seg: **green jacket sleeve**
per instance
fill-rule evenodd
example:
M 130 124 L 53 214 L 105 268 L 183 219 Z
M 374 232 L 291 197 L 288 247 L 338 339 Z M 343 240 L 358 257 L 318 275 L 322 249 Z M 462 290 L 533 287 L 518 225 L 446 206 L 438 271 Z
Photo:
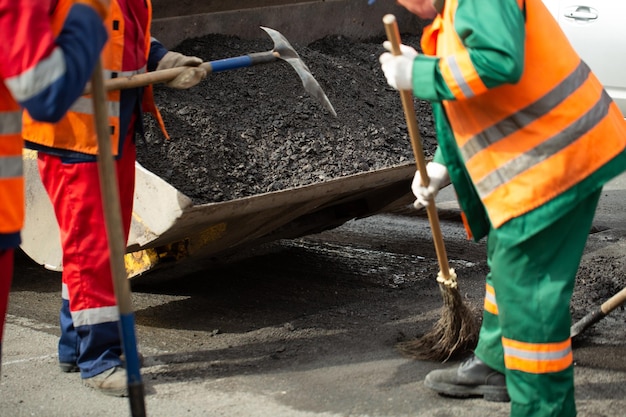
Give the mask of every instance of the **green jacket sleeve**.
M 521 76 L 524 64 L 524 51 L 525 25 L 523 12 L 519 7 L 516 0 L 487 1 L 483 0 L 460 0 L 454 19 L 454 29 L 468 51 L 473 64 L 480 78 L 489 89 L 507 83 L 516 83 Z M 426 100 L 437 101 L 454 99 L 440 72 L 438 64 L 441 56 L 435 57 L 423 55 L 417 55 L 413 68 L 413 91 L 415 96 Z

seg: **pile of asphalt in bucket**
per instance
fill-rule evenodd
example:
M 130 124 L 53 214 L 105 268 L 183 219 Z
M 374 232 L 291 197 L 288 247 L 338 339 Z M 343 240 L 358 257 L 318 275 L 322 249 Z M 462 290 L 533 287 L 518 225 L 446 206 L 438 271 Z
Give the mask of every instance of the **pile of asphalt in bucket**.
M 151 116 L 146 118 L 146 141 L 138 143 L 138 162 L 199 204 L 224 201 L 316 183 L 350 175 L 398 165 L 415 163 L 399 93 L 388 85 L 378 62 L 384 39 L 354 40 L 341 36 L 329 36 L 306 46 L 291 44 L 326 94 L 337 114 L 336 118 L 305 90 L 298 75 L 288 62 L 279 59 L 270 63 L 210 74 L 198 85 L 188 90 L 178 90 L 155 84 L 154 95 L 171 139 L 166 140 Z M 215 34 L 186 40 L 171 49 L 209 61 L 271 50 L 274 46 L 270 38 L 261 31 L 258 39 L 246 40 L 235 37 Z M 430 103 L 415 99 L 415 108 L 426 157 L 430 158 L 436 147 Z M 417 47 L 419 37 L 406 35 L 403 42 Z

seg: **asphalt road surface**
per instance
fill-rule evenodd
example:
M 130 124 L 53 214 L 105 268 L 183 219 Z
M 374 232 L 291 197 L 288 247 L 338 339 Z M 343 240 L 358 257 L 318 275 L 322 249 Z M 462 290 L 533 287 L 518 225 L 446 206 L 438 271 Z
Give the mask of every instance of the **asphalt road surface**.
M 310 417 L 508 416 L 509 404 L 440 397 L 423 387 L 423 377 L 432 369 L 456 364 L 418 361 L 400 355 L 394 344 L 427 331 L 440 315 L 441 296 L 434 280 L 438 269 L 427 220 L 422 216 L 381 215 L 349 222 L 337 229 L 295 240 L 274 242 L 228 264 L 208 266 L 182 275 L 175 270 L 132 280 L 138 344 L 146 359 L 142 374 L 145 390 L 145 405 L 148 416 Z M 81 385 L 78 374 L 62 374 L 57 367 L 56 346 L 59 333 L 57 319 L 60 300 L 60 273 L 46 270 L 20 254 L 16 270 L 4 340 L 0 386 L 0 416 L 81 416 L 130 416 L 129 399 L 106 397 Z M 577 402 L 580 416 L 626 416 L 626 313 L 619 309 L 589 330 L 575 350 Z M 583 265 L 590 278 L 593 271 L 612 266 L 612 276 L 605 276 L 607 284 L 623 283 L 626 230 L 622 208 L 625 188 L 620 183 L 607 189 Z M 451 265 L 456 269 L 466 304 L 481 309 L 484 286 L 484 244 L 467 242 L 451 197 L 441 192 L 442 228 Z M 606 294 L 599 293 L 585 300 L 591 305 Z

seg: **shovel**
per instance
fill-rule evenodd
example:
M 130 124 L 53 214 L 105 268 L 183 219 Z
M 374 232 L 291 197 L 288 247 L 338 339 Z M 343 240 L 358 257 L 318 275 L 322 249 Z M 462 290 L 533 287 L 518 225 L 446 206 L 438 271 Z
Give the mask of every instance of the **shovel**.
M 213 73 L 248 67 L 255 65 L 270 63 L 280 59 L 285 61 L 291 65 L 299 76 L 306 91 L 323 105 L 333 116 L 337 116 L 336 112 L 323 90 L 308 68 L 288 41 L 281 33 L 273 29 L 260 26 L 270 36 L 274 43 L 274 48 L 269 51 L 255 53 L 213 61 L 205 62 L 198 66 L 208 73 Z M 105 91 L 118 90 L 146 86 L 152 84 L 165 83 L 171 81 L 183 72 L 188 67 L 178 67 L 168 69 L 105 80 Z M 89 94 L 92 86 L 88 86 L 83 94 Z
M 573 338 L 579 335 L 585 330 L 598 322 L 615 309 L 626 302 L 626 288 L 624 288 L 611 297 L 597 308 L 589 313 L 570 327 L 570 337 Z
M 130 289 L 124 262 L 126 247 L 122 223 L 119 196 L 108 127 L 108 115 L 101 60 L 99 60 L 94 69 L 92 77 L 93 93 L 94 117 L 98 143 L 98 151 L 97 160 L 103 204 L 104 215 L 110 254 L 111 268 L 115 294 L 120 316 L 120 333 L 124 352 L 126 359 L 127 385 L 132 417 L 146 417 L 144 387 L 140 372 L 140 365 L 136 341 L 134 315 L 132 305 Z

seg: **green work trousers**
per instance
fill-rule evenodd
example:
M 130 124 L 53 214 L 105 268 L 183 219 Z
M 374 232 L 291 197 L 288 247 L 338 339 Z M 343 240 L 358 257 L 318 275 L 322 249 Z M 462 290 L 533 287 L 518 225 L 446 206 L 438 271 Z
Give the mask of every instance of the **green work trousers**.
M 509 233 L 504 240 L 496 228 L 490 230 L 487 243 L 487 254 L 490 271 L 486 282 L 494 288 L 498 314 L 492 314 L 484 310 L 478 345 L 474 353 L 489 366 L 505 374 L 508 392 L 511 398 L 511 417 L 572 417 L 576 415 L 573 364 L 563 371 L 546 373 L 532 373 L 506 369 L 501 337 L 527 343 L 553 343 L 566 341 L 569 337 L 571 324 L 570 305 L 577 272 L 591 226 L 601 191 L 599 190 L 584 199 L 558 220 L 530 238 L 518 241 L 511 239 Z

